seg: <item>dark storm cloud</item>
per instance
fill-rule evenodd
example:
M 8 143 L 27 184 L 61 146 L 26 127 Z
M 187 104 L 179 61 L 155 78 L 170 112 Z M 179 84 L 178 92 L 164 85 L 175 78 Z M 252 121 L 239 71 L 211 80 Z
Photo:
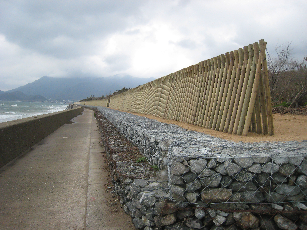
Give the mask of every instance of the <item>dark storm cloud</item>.
M 0 32 L 6 35 L 8 41 L 18 44 L 19 46 L 35 50 L 37 52 L 42 53 L 60 58 L 67 58 L 73 56 L 95 51 L 95 47 L 91 47 L 91 41 L 102 39 L 114 32 L 123 30 L 129 25 L 134 23 L 135 18 L 140 14 L 139 9 L 142 4 L 138 1 L 45 1 L 38 0 L 34 1 L 7 1 L 1 3 L 1 21 L 6 23 L 0 23 Z

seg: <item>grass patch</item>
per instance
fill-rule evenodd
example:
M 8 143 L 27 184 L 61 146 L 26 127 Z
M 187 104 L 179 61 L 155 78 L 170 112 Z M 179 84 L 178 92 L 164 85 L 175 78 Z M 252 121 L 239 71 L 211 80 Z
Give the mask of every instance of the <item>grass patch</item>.
M 139 157 L 136 161 L 137 163 L 146 162 L 147 162 L 147 158 L 145 157 Z

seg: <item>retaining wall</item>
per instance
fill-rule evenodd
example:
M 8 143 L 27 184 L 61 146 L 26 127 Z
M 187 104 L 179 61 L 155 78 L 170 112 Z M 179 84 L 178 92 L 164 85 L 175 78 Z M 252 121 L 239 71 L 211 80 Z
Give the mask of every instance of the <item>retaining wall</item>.
M 99 111 L 129 140 L 136 145 L 147 159 L 149 164 L 160 169 L 150 178 L 116 176 L 116 191 L 120 196 L 126 212 L 132 216 L 135 226 L 139 229 L 265 229 L 307 229 L 307 141 L 298 142 L 294 141 L 284 142 L 236 143 L 193 131 L 188 131 L 175 125 L 165 124 L 146 118 L 101 107 L 98 107 Z M 122 170 L 123 161 L 118 162 L 116 151 L 114 151 L 113 161 L 117 163 L 118 170 Z M 126 170 L 135 170 L 131 165 L 127 165 Z
M 22 154 L 44 138 L 69 121 L 74 117 L 80 114 L 84 109 L 80 107 L 75 109 L 67 110 L 50 114 L 41 115 L 7 122 L 0 123 L 0 167 L 1 167 Z

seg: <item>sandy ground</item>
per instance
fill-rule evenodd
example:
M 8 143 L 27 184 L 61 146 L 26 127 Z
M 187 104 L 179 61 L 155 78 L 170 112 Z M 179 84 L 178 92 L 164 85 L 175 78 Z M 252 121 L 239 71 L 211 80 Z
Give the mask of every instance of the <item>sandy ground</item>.
M 235 135 L 213 130 L 200 127 L 181 122 L 170 120 L 164 119 L 150 115 L 146 115 L 137 113 L 132 113 L 136 115 L 142 116 L 162 122 L 170 124 L 174 124 L 186 129 L 204 133 L 213 136 L 237 142 L 257 142 L 266 141 L 270 142 L 279 141 L 294 141 L 292 140 L 300 141 L 307 140 L 307 116 L 303 115 L 281 114 L 273 114 L 274 136 L 261 135 L 254 133 L 250 133 L 246 136 Z

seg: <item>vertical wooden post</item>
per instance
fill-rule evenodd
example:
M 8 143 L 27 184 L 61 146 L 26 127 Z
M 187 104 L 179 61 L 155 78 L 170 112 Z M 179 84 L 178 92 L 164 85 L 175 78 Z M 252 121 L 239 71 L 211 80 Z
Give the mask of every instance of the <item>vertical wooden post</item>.
M 266 45 L 266 41 L 265 43 L 263 39 L 259 41 L 260 47 L 260 53 L 262 61 L 263 68 L 264 74 L 264 85 L 265 89 L 266 105 L 267 109 L 268 125 L 268 134 L 273 136 L 274 132 L 273 122 L 272 109 L 271 96 L 270 91 L 268 73 L 267 66 L 267 62 L 265 53 Z
M 260 80 L 261 68 L 261 58 L 259 58 L 259 53 L 259 49 L 257 49 L 258 45 L 258 43 L 256 43 L 257 45 L 254 46 L 255 50 L 255 57 L 258 58 L 258 61 L 256 69 L 256 73 L 253 85 L 251 97 L 249 103 L 249 108 L 246 116 L 246 120 L 245 125 L 243 131 L 243 135 L 247 135 L 249 126 L 250 125 L 251 117 L 254 107 L 255 102 L 257 95 Z M 258 55 L 256 55 L 257 53 Z
M 242 76 L 243 78 L 243 85 L 241 93 L 240 91 L 240 96 L 238 109 L 235 120 L 233 132 L 235 134 L 237 134 L 238 126 L 239 128 L 239 123 L 241 116 L 244 100 L 245 95 L 247 87 L 248 81 L 248 75 L 249 77 L 251 67 L 253 63 L 253 54 L 252 45 L 249 45 L 248 48 L 249 53 L 249 57 L 248 61 L 247 68 L 245 75 L 246 76 Z

